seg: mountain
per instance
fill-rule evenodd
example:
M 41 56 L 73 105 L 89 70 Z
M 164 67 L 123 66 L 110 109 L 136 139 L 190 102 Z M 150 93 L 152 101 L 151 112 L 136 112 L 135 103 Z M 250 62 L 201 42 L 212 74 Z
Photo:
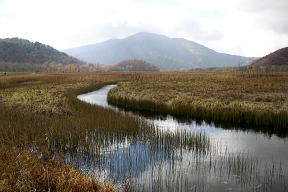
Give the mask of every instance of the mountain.
M 115 64 L 123 60 L 130 60 L 132 59 L 143 60 L 154 64 L 162 70 L 174 70 L 196 68 L 221 67 L 226 66 L 233 66 L 246 65 L 254 59 L 250 58 L 220 53 L 215 51 L 197 43 L 181 38 L 171 38 L 161 35 L 149 33 L 137 33 L 137 34 L 121 39 L 113 39 L 100 43 L 64 50 L 68 54 L 85 61 L 93 63 Z
M 254 62 L 249 66 L 254 67 L 273 67 L 271 66 L 279 67 L 283 66 L 288 67 L 288 47 L 286 47 L 278 50 L 263 57 Z
M 160 69 L 154 65 L 151 64 L 145 61 L 141 60 L 125 60 L 127 61 L 123 61 L 115 65 L 110 66 L 108 70 L 111 71 L 159 71 Z
M 0 39 L 0 71 L 41 71 L 50 70 L 54 71 L 58 68 L 62 66 L 75 65 L 79 66 L 85 64 L 74 57 L 69 56 L 65 53 L 59 51 L 47 45 L 42 44 L 38 42 L 33 43 L 27 40 L 16 38 L 9 38 L 5 39 Z

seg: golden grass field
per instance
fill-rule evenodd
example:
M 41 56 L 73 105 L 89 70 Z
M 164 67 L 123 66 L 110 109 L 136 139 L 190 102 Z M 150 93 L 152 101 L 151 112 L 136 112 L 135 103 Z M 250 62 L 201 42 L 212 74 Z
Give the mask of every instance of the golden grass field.
M 1 74 L 0 79 L 0 161 L 0 191 L 77 191 L 116 191 L 112 185 L 98 183 L 95 179 L 89 178 L 81 174 L 70 166 L 62 163 L 62 154 L 57 152 L 55 146 L 57 146 L 59 151 L 76 151 L 97 153 L 97 149 L 93 148 L 91 143 L 95 144 L 95 141 L 87 141 L 86 137 L 87 133 L 94 133 L 100 137 L 96 138 L 99 143 L 104 142 L 103 134 L 107 135 L 111 134 L 126 135 L 132 135 L 139 130 L 140 123 L 137 119 L 120 115 L 114 111 L 91 105 L 79 101 L 75 98 L 79 94 L 97 89 L 105 85 L 129 78 L 130 74 L 98 73 L 43 73 L 37 74 L 25 73 L 21 74 L 15 73 L 4 75 Z M 61 162 L 51 161 L 56 158 Z
M 0 191 L 111 191 L 115 191 L 111 185 L 98 183 L 97 181 L 80 174 L 76 169 L 61 162 L 61 154 L 57 151 L 77 151 L 93 153 L 97 153 L 98 148 L 94 146 L 105 142 L 105 136 L 116 135 L 119 140 L 135 135 L 145 126 L 139 119 L 99 107 L 84 103 L 76 99 L 77 95 L 100 88 L 105 85 L 118 83 L 118 87 L 113 89 L 109 94 L 109 101 L 117 105 L 140 110 L 149 110 L 178 115 L 185 115 L 211 121 L 230 121 L 246 125 L 247 123 L 256 124 L 251 119 L 257 119 L 258 125 L 266 125 L 270 126 L 273 121 L 276 127 L 287 127 L 288 99 L 288 73 L 247 73 L 239 72 L 235 73 L 207 72 L 151 72 L 135 73 L 123 72 L 119 73 L 89 72 L 77 73 L 16 73 L 0 74 Z M 87 133 L 94 137 L 87 141 Z M 59 161 L 52 160 L 56 156 Z M 247 122 L 246 116 L 250 117 Z
M 109 93 L 109 101 L 113 104 L 125 107 L 156 111 L 178 115 L 186 115 L 190 113 L 192 117 L 214 121 L 225 121 L 244 126 L 263 126 L 288 127 L 288 122 L 287 118 L 288 112 L 288 73 L 230 72 L 163 72 L 161 73 L 148 73 L 138 74 L 134 76 L 132 81 L 122 82 Z M 154 104 L 158 105 L 153 107 Z

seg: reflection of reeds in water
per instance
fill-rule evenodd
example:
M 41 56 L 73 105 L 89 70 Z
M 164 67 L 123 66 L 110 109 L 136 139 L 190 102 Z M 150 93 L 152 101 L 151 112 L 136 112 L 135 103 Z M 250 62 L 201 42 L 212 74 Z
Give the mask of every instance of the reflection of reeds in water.
M 132 178 L 130 186 L 138 191 L 217 191 L 282 191 L 286 191 L 288 186 L 288 180 L 287 173 L 282 169 L 281 164 L 273 163 L 268 166 L 263 165 L 260 161 L 251 158 L 243 154 L 227 154 L 220 157 L 207 158 L 199 157 L 194 157 L 190 153 L 189 158 L 185 158 L 181 161 L 175 161 L 167 163 L 159 163 L 135 179 Z
M 172 150 L 186 150 L 193 151 L 199 153 L 204 154 L 208 153 L 210 146 L 209 138 L 204 134 L 203 133 L 199 133 L 187 132 L 184 131 L 173 133 L 158 131 L 157 130 L 155 134 L 152 138 L 150 144 L 153 145 L 160 146 L 160 147 Z
M 200 133 L 171 133 L 155 132 L 155 129 L 153 128 L 154 133 L 148 136 L 146 128 L 142 135 L 141 133 L 137 136 L 128 138 L 127 137 L 123 140 L 116 138 L 112 139 L 110 138 L 106 141 L 102 140 L 104 145 L 98 145 L 100 153 L 96 155 L 78 152 L 79 153 L 70 153 L 68 161 L 88 174 L 96 176 L 98 172 L 102 172 L 102 176 L 106 178 L 103 180 L 111 180 L 117 183 L 127 177 L 136 177 L 136 178 L 148 169 L 160 163 L 160 164 L 168 162 L 181 161 L 181 157 L 183 153 L 190 152 L 198 156 L 202 156 L 208 153 L 209 149 L 209 139 L 204 135 Z
M 129 137 L 123 137 L 115 135 L 110 135 L 102 136 L 102 144 L 98 143 L 97 147 L 101 153 L 93 157 L 87 154 L 82 154 L 78 157 L 75 153 L 71 153 L 71 158 L 74 154 L 73 164 L 84 171 L 89 170 L 92 175 L 100 172 L 106 170 L 105 180 L 110 179 L 115 182 L 124 182 L 125 178 L 128 178 L 128 187 L 136 191 L 223 191 L 233 189 L 237 191 L 248 191 L 246 190 L 258 191 L 285 190 L 287 187 L 287 173 L 283 167 L 275 162 L 270 162 L 266 165 L 260 160 L 252 158 L 248 155 L 244 153 L 229 153 L 225 147 L 220 143 L 216 143 L 211 148 L 211 143 L 208 137 L 204 133 L 179 132 L 172 133 L 159 131 L 154 127 L 146 127 L 143 125 L 139 132 L 133 136 Z M 91 170 L 96 170 L 92 174 Z
M 220 191 L 234 189 L 237 191 L 244 191 L 252 189 L 254 191 L 266 191 L 269 189 L 285 189 L 286 186 L 285 181 L 286 177 L 284 172 L 281 167 L 275 168 L 279 165 L 273 163 L 269 163 L 270 167 L 264 167 L 262 163 L 242 153 L 236 154 L 230 154 L 221 144 L 217 144 L 211 147 L 209 138 L 204 133 L 178 132 L 167 132 L 159 130 L 155 127 L 142 124 L 138 132 L 130 137 L 123 137 L 120 135 L 110 135 L 102 136 L 104 142 L 97 147 L 107 152 L 102 153 L 94 159 L 99 164 L 91 166 L 99 171 L 103 170 L 108 170 L 106 173 L 108 177 L 115 179 L 116 182 L 128 176 L 130 177 L 129 187 L 137 191 L 215 191 L 208 186 L 216 186 L 216 191 Z M 84 159 L 80 158 L 80 162 Z

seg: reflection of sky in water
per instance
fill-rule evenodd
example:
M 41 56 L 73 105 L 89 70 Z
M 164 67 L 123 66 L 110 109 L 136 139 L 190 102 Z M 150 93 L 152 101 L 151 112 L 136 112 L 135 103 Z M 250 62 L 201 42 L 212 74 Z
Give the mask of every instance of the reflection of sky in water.
M 171 132 L 185 131 L 198 132 L 205 133 L 215 145 L 217 144 L 218 146 L 222 144 L 224 147 L 221 149 L 226 150 L 226 149 L 230 152 L 242 152 L 250 154 L 252 156 L 262 159 L 270 160 L 272 158 L 277 161 L 282 161 L 282 163 L 286 163 L 288 167 L 287 158 L 288 160 L 288 149 L 287 145 L 288 143 L 288 139 L 283 139 L 276 136 L 269 137 L 263 134 L 250 131 L 229 130 L 215 127 L 214 126 L 203 123 L 200 125 L 195 122 L 189 123 L 181 123 L 176 120 L 170 116 L 163 120 L 163 118 L 154 120 L 149 119 L 148 122 L 153 124 L 161 130 Z
M 111 89 L 117 86 L 115 85 L 110 85 L 103 87 L 103 88 L 96 91 L 95 91 L 88 93 L 77 96 L 78 99 L 82 101 L 84 101 L 91 104 L 95 104 L 104 107 L 111 107 L 108 104 L 107 99 L 107 95 L 110 89 Z
M 134 144 L 129 147 L 117 150 L 110 153 L 106 153 L 102 158 L 107 159 L 107 161 L 103 161 L 101 165 L 100 164 L 101 168 L 108 169 L 111 173 L 113 178 L 121 179 L 124 176 L 132 176 L 134 177 L 139 175 L 150 167 L 155 165 L 155 164 L 160 162 L 162 163 L 166 161 L 173 159 L 170 153 L 166 153 L 164 149 L 151 147 L 150 145 L 144 144 Z M 174 156 L 173 160 L 180 159 Z
M 160 120 L 160 118 L 150 119 L 146 120 L 150 123 L 156 126 L 158 129 L 169 132 L 190 131 L 197 132 L 206 132 L 210 134 L 215 134 L 222 133 L 223 131 L 223 130 L 216 128 L 210 125 L 204 123 L 201 125 L 197 125 L 196 122 L 188 123 L 181 123 L 177 121 L 177 120 L 170 116 L 167 116 L 164 120 L 163 116 Z
M 179 157 L 176 149 L 176 156 L 166 153 L 165 150 L 144 144 L 136 143 L 127 143 L 119 147 L 112 145 L 109 151 L 101 155 L 102 160 L 99 168 L 103 174 L 109 177 L 120 179 L 123 175 L 128 176 L 133 176 L 135 181 L 135 179 L 146 180 L 145 184 L 149 185 L 149 178 L 152 182 L 155 169 L 159 169 L 157 177 L 168 177 L 162 182 L 176 182 L 175 177 L 186 177 L 190 183 L 197 182 L 204 182 L 214 186 L 216 191 L 227 190 L 219 186 L 215 183 L 218 178 L 213 174 L 205 172 L 199 173 L 196 178 L 195 173 L 189 173 L 189 168 L 193 167 L 195 159 L 193 153 L 188 151 L 182 151 Z M 281 160 L 282 166 L 288 168 L 288 148 L 287 146 L 288 140 L 274 136 L 268 137 L 267 135 L 250 131 L 231 130 L 225 129 L 204 123 L 200 125 L 195 122 L 186 123 L 180 122 L 168 115 L 166 118 L 146 118 L 147 122 L 155 126 L 158 130 L 170 133 L 184 132 L 205 133 L 210 139 L 211 147 L 217 150 L 221 154 L 228 152 L 231 154 L 237 154 L 242 153 L 257 160 L 261 160 L 263 166 L 272 162 L 278 165 Z M 107 92 L 116 85 L 110 85 L 96 91 L 78 96 L 78 99 L 92 104 L 96 104 L 105 107 L 109 107 L 115 109 L 115 107 L 109 106 L 107 102 Z M 237 192 L 237 187 L 232 186 Z M 149 187 L 144 190 L 151 190 Z M 173 163 L 171 163 L 174 157 Z
M 112 150 L 105 153 L 100 154 L 97 158 L 96 168 L 100 176 L 104 180 L 108 178 L 112 178 L 118 181 L 127 176 L 137 177 L 147 170 L 159 163 L 161 164 L 167 161 L 182 161 L 178 153 L 171 153 L 163 148 L 160 148 L 149 145 L 149 144 L 134 143 L 129 145 L 117 148 L 113 148 Z M 93 160 L 89 159 L 89 154 L 85 155 L 81 154 L 73 154 L 66 160 L 69 162 L 77 161 L 78 162 L 82 162 L 81 164 L 77 164 L 82 171 L 88 172 L 91 167 L 95 166 Z

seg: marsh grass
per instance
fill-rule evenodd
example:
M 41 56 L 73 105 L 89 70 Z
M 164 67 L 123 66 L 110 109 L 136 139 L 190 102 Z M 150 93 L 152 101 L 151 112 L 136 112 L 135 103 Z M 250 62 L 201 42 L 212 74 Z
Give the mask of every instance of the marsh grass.
M 1 169 L 1 175 L 7 177 L 1 178 L 0 186 L 2 191 L 31 191 L 31 190 L 44 191 L 113 191 L 112 185 L 100 187 L 95 180 L 83 176 L 71 167 L 67 165 L 57 163 L 51 160 L 58 160 L 63 161 L 64 155 L 68 153 L 76 152 L 97 154 L 101 145 L 105 144 L 105 140 L 111 136 L 117 136 L 118 140 L 122 140 L 126 137 L 134 135 L 140 129 L 140 122 L 136 118 L 126 117 L 114 111 L 83 103 L 77 100 L 75 96 L 79 93 L 102 87 L 106 84 L 110 83 L 111 79 L 118 80 L 126 80 L 122 75 L 106 74 L 100 75 L 96 73 L 80 74 L 75 73 L 67 74 L 9 74 L 0 79 L 1 94 L 0 115 L 0 128 L 1 132 L 0 136 L 1 154 L 2 160 L 1 165 L 5 165 L 11 161 L 11 165 L 5 169 Z M 50 98 L 48 94 L 51 86 L 60 94 L 53 94 L 54 98 Z M 35 101 L 34 89 L 42 91 L 38 96 L 40 99 L 40 103 Z M 51 169 L 47 177 L 41 177 L 45 168 Z M 69 109 L 69 113 L 61 111 L 64 105 Z M 9 97 L 12 95 L 19 95 L 25 92 L 24 97 Z M 17 172 L 26 173 L 25 177 Z M 17 161 L 13 161 L 17 156 L 20 157 Z M 49 189 L 51 181 L 54 182 Z M 55 110 L 49 109 L 55 106 Z M 31 102 L 25 103 L 26 99 Z M 28 157 L 30 161 L 25 161 Z
M 129 82 L 143 82 L 152 77 L 153 81 L 158 80 L 153 85 L 164 102 L 166 92 L 161 93 L 163 88 L 162 81 L 172 78 L 172 85 L 175 86 L 175 92 L 179 92 L 173 82 L 182 85 L 186 80 L 191 78 L 189 74 L 175 73 L 176 77 L 171 77 L 171 73 L 58 73 L 22 74 L 12 73 L 0 77 L 0 127 L 1 165 L 5 167 L 0 169 L 0 191 L 27 191 L 31 190 L 44 191 L 113 191 L 111 184 L 100 184 L 88 174 L 84 176 L 75 169 L 64 163 L 65 161 L 80 169 L 82 162 L 72 158 L 73 162 L 67 161 L 67 156 L 71 156 L 89 157 L 92 162 L 101 164 L 105 161 L 103 154 L 109 154 L 114 145 L 119 145 L 126 142 L 133 144 L 145 145 L 153 149 L 154 158 L 159 158 L 158 152 L 163 152 L 163 157 L 176 160 L 184 151 L 189 151 L 199 161 L 190 169 L 203 165 L 207 168 L 215 167 L 215 172 L 226 166 L 234 173 L 247 171 L 247 169 L 258 172 L 252 161 L 241 157 L 224 159 L 217 161 L 213 159 L 209 163 L 209 154 L 211 154 L 211 142 L 205 134 L 199 133 L 187 133 L 183 132 L 169 133 L 159 131 L 139 118 L 135 116 L 81 102 L 75 97 L 80 94 L 96 90 L 106 85 L 121 82 L 129 84 Z M 134 103 L 132 98 L 125 99 L 123 104 L 128 105 L 134 104 L 133 108 L 166 113 L 171 106 L 149 99 L 149 95 L 139 100 L 140 96 Z M 190 107 L 181 104 L 187 101 L 179 96 L 175 106 L 184 107 L 173 110 L 185 116 L 191 116 Z M 173 179 L 170 173 L 171 182 L 175 182 L 174 187 L 178 189 L 190 187 L 189 181 L 177 176 L 178 180 Z M 207 110 L 199 111 L 194 114 L 201 121 L 206 117 Z M 194 186 L 196 191 L 207 187 L 199 182 Z M 149 93 L 147 85 L 143 84 L 144 88 L 140 86 L 135 91 L 145 90 Z M 139 147 L 137 159 L 141 158 L 143 154 L 142 148 Z M 207 78 L 206 74 L 199 74 L 196 79 Z M 278 84 L 274 90 L 283 90 Z M 127 166 L 133 163 L 125 161 L 123 165 Z M 267 178 L 267 182 L 273 182 L 274 178 Z M 131 153 L 124 153 L 129 157 L 135 155 Z M 155 188 L 161 189 L 161 185 L 156 184 Z M 286 78 L 285 74 L 276 78 Z M 213 116 L 210 121 L 218 120 Z M 267 173 L 272 173 L 271 169 L 267 169 Z M 160 174 L 157 181 L 161 182 Z M 277 103 L 283 97 L 279 96 Z M 118 97 L 116 102 L 122 101 Z M 224 115 L 221 111 L 218 116 Z M 229 78 L 225 75 L 220 77 Z M 186 93 L 191 90 L 185 89 Z M 180 75 L 184 75 L 183 80 Z
M 4 155 L 3 166 L 7 162 L 19 157 L 14 163 L 22 165 L 18 167 L 12 163 L 7 169 L 3 169 L 2 175 L 10 175 L 10 177 L 5 177 L 0 186 L 9 191 L 24 191 L 30 189 L 40 191 L 65 191 L 64 186 L 69 191 L 82 191 L 82 187 L 88 191 L 112 191 L 112 185 L 98 188 L 95 181 L 80 175 L 76 170 L 64 164 L 59 164 L 54 161 L 65 161 L 65 156 L 76 154 L 89 155 L 93 160 L 112 145 L 122 143 L 128 140 L 132 142 L 136 140 L 144 143 L 148 143 L 166 148 L 167 153 L 183 147 L 196 149 L 200 148 L 203 136 L 178 134 L 178 135 L 161 134 L 137 117 L 117 112 L 111 109 L 100 107 L 82 102 L 75 97 L 80 94 L 96 90 L 108 84 L 129 80 L 134 75 L 127 73 L 67 73 L 19 74 L 15 73 L 0 77 L 0 131 L 0 144 Z M 50 169 L 48 177 L 39 177 L 47 169 Z M 17 172 L 26 172 L 25 179 L 23 174 L 18 176 Z M 208 140 L 202 147 L 203 149 L 208 147 Z M 69 181 L 77 176 L 74 184 Z M 66 175 L 68 177 L 58 177 L 59 174 Z M 19 186 L 14 184 L 20 182 Z M 77 163 L 70 163 L 77 166 Z M 63 183 L 59 183 L 61 179 Z
M 139 100 L 117 97 L 110 95 L 108 100 L 109 104 L 129 110 L 139 112 L 145 114 L 155 114 L 160 116 L 164 116 L 168 114 L 180 119 L 180 121 L 187 122 L 192 120 L 197 122 L 200 124 L 204 121 L 209 124 L 228 129 L 250 130 L 267 134 L 271 135 L 276 134 L 277 136 L 284 137 L 288 135 L 288 130 L 286 129 L 288 124 L 288 118 L 286 112 L 282 112 L 277 114 L 266 112 L 245 112 L 237 110 L 236 106 L 234 110 L 230 110 L 218 108 L 213 110 L 204 108 L 178 104 L 173 106 L 162 103 L 157 103 L 147 100 Z
M 198 121 L 204 120 L 209 123 L 222 124 L 229 124 L 240 127 L 253 127 L 280 133 L 287 131 L 288 121 L 288 98 L 287 94 L 288 84 L 288 77 L 287 73 L 251 73 L 247 72 L 231 73 L 178 73 L 161 73 L 157 75 L 149 74 L 138 74 L 132 81 L 128 82 L 119 83 L 119 86 L 110 91 L 108 97 L 108 102 L 113 105 L 139 111 L 150 112 L 162 114 L 170 114 L 175 116 L 191 118 Z
M 41 192 L 52 191 L 59 191 L 63 192 L 80 191 L 94 192 L 96 191 L 111 192 L 116 191 L 111 184 L 101 184 L 92 179 L 85 177 L 72 167 L 68 165 L 54 161 L 48 160 L 42 160 L 38 158 L 30 153 L 22 152 L 12 152 L 2 149 L 0 149 L 1 154 L 0 159 L 0 191 L 6 192 L 29 191 L 37 191 Z

